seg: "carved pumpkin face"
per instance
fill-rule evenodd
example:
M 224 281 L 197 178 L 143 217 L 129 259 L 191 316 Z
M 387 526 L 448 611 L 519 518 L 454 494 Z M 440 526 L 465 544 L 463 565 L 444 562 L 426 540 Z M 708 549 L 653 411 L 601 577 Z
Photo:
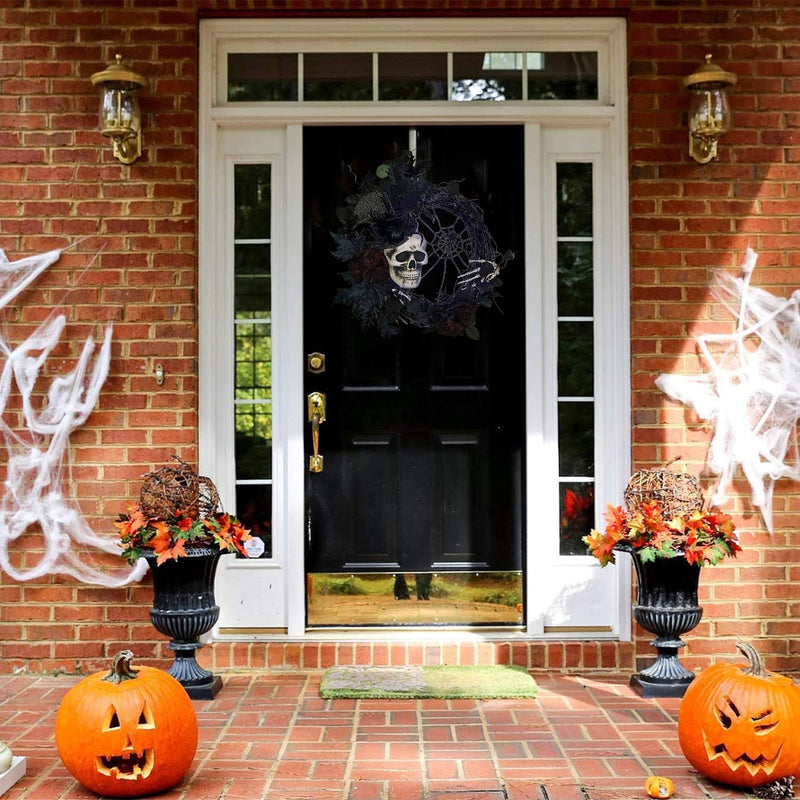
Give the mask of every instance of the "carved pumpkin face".
M 198 736 L 196 716 L 191 701 L 182 686 L 166 672 L 144 666 L 135 672 L 130 669 L 130 650 L 117 655 L 111 674 L 98 673 L 82 680 L 67 693 L 59 708 L 56 720 L 56 745 L 64 765 L 78 781 L 97 794 L 113 797 L 133 797 L 158 792 L 173 786 L 181 779 L 191 764 L 196 750 Z
M 151 711 L 146 700 L 140 702 L 140 698 L 130 697 L 108 707 L 99 735 L 100 753 L 95 753 L 95 763 L 98 773 L 120 780 L 130 780 L 135 781 L 148 778 L 152 772 L 155 761 L 154 749 L 156 728 Z
M 765 670 L 756 651 L 748 645 L 739 645 L 739 649 L 748 657 L 751 666 L 746 671 L 733 664 L 719 664 L 706 669 L 690 685 L 680 705 L 678 731 L 680 744 L 685 756 L 694 767 L 713 780 L 730 785 L 750 788 L 796 774 L 800 771 L 800 741 L 796 734 L 800 719 L 800 689 L 788 677 Z

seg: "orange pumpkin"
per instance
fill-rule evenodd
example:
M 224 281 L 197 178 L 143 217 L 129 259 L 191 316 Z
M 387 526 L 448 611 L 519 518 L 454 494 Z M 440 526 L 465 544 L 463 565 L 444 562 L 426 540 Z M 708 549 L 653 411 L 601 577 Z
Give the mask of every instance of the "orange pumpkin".
M 646 794 L 652 798 L 671 798 L 674 792 L 674 785 L 671 779 L 659 776 L 651 776 L 646 779 L 644 786 Z
M 737 644 L 738 649 L 748 658 L 749 666 L 745 669 L 733 664 L 716 664 L 701 672 L 689 686 L 680 704 L 678 730 L 679 741 L 685 757 L 698 771 L 715 781 L 735 786 L 750 788 L 800 773 L 800 738 L 796 735 L 800 724 L 800 689 L 790 678 L 766 670 L 757 651 L 750 644 Z
M 96 673 L 81 680 L 64 697 L 56 716 L 55 739 L 59 755 L 66 768 L 85 787 L 101 795 L 113 797 L 135 797 L 164 790 L 178 783 L 191 765 L 197 748 L 198 734 L 197 718 L 191 701 L 182 685 L 166 672 L 151 667 L 131 668 L 132 651 L 122 651 L 116 655 L 110 673 Z

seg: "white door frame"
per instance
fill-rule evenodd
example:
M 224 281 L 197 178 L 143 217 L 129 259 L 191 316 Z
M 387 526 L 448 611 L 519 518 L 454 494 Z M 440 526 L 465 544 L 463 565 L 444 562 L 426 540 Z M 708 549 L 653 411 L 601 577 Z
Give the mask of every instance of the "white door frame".
M 554 378 L 555 359 L 546 356 L 555 336 L 555 284 L 543 273 L 550 243 L 541 235 L 554 214 L 540 199 L 553 181 L 548 169 L 571 136 L 594 136 L 599 144 L 585 157 L 593 161 L 599 194 L 595 265 L 596 340 L 604 362 L 595 364 L 597 449 L 614 456 L 597 461 L 595 491 L 598 516 L 606 500 L 621 497 L 629 472 L 630 441 L 626 65 L 624 20 L 608 18 L 570 19 L 429 19 L 414 29 L 413 46 L 402 39 L 407 20 L 203 20 L 200 29 L 199 290 L 199 459 L 201 472 L 215 479 L 226 509 L 235 511 L 232 399 L 232 278 L 221 265 L 230 264 L 226 223 L 220 207 L 231 190 L 225 185 L 231 159 L 271 161 L 280 198 L 273 220 L 273 436 L 273 559 L 227 562 L 217 583 L 222 605 L 241 605 L 254 588 L 271 582 L 281 588 L 268 602 L 276 624 L 250 626 L 238 621 L 242 634 L 226 634 L 226 638 L 265 638 L 283 627 L 289 637 L 305 636 L 305 479 L 302 320 L 302 125 L 375 125 L 413 121 L 418 124 L 519 124 L 525 126 L 526 324 L 527 562 L 528 636 L 563 638 L 586 636 L 579 630 L 547 625 L 549 607 L 568 599 L 556 597 L 535 605 L 543 585 L 569 570 L 574 579 L 557 578 L 573 590 L 586 580 L 600 581 L 611 624 L 591 633 L 596 638 L 630 639 L 629 570 L 612 568 L 602 572 L 591 557 L 559 557 L 554 534 L 544 548 L 534 537 L 542 527 L 558 532 L 558 502 L 553 503 L 552 475 L 558 464 L 554 399 L 543 395 L 542 383 Z M 471 103 L 227 103 L 223 63 L 229 51 L 431 50 L 439 47 L 460 50 L 599 50 L 600 90 L 599 101 Z M 545 515 L 533 498 L 540 498 L 552 511 Z

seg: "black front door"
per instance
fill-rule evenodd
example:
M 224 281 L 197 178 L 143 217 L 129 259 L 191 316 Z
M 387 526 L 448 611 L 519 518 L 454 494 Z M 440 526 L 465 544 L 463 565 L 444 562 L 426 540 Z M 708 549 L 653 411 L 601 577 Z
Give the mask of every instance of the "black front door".
M 309 127 L 304 132 L 304 352 L 324 354 L 324 372 L 306 365 L 305 393 L 320 392 L 326 395 L 326 420 L 319 428 L 319 451 L 324 459 L 322 472 L 307 472 L 307 569 L 308 573 L 494 570 L 519 570 L 522 563 L 525 362 L 524 343 L 523 139 L 521 126 L 437 126 L 417 129 L 417 161 L 429 163 L 428 178 L 434 182 L 460 181 L 460 192 L 478 203 L 500 251 L 513 250 L 516 256 L 503 270 L 503 296 L 496 307 L 478 309 L 479 340 L 423 332 L 405 325 L 401 334 L 387 339 L 353 319 L 349 307 L 333 303 L 344 266 L 332 256 L 332 234 L 339 226 L 335 212 L 369 172 L 409 149 L 408 127 Z M 311 423 L 307 423 L 307 453 L 312 449 Z

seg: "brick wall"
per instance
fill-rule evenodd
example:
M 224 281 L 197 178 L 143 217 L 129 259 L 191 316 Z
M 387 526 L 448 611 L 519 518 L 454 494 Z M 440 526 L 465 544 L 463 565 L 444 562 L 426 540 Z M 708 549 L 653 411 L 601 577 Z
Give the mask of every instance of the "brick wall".
M 278 13 L 383 13 L 626 14 L 629 26 L 633 432 L 635 466 L 653 466 L 681 454 L 695 473 L 701 472 L 710 433 L 688 411 L 665 400 L 652 383 L 659 372 L 700 371 L 692 337 L 703 331 L 731 329 L 721 309 L 710 300 L 708 288 L 714 268 L 736 269 L 748 244 L 761 254 L 754 282 L 782 295 L 796 289 L 800 254 L 800 12 L 794 3 L 764 0 L 381 0 L 206 0 L 59 0 L 7 0 L 0 8 L 0 245 L 11 258 L 73 244 L 56 266 L 38 280 L 10 313 L 6 329 L 13 340 L 59 305 L 67 306 L 73 340 L 46 377 L 68 368 L 93 319 L 110 320 L 115 326 L 112 370 L 95 414 L 73 438 L 74 475 L 82 508 L 96 530 L 111 533 L 110 520 L 138 490 L 141 476 L 176 452 L 189 461 L 196 460 L 197 14 Z M 733 505 L 746 550 L 737 562 L 704 572 L 701 593 L 706 617 L 692 635 L 684 662 L 694 668 L 733 651 L 737 634 L 755 641 L 773 669 L 800 671 L 799 556 L 800 493 L 796 484 L 783 482 L 775 494 L 775 533 L 770 539 L 747 503 L 747 486 L 739 483 Z M 134 642 L 139 659 L 162 665 L 170 653 L 148 623 L 149 584 L 117 590 L 102 589 L 55 577 L 19 584 L 0 573 L 0 670 L 94 670 L 111 653 Z M 119 52 L 152 82 L 144 103 L 145 156 L 129 167 L 116 162 L 97 128 L 97 97 L 88 79 Z M 735 129 L 722 141 L 719 160 L 701 167 L 687 157 L 686 96 L 679 83 L 708 53 L 740 79 L 732 97 Z M 392 646 L 220 644 L 204 650 L 204 659 L 220 666 L 321 666 L 333 659 L 436 660 L 450 656 L 427 646 Z M 629 669 L 635 659 L 650 660 L 649 635 L 638 630 L 633 646 L 587 643 L 492 645 L 462 658 L 510 660 L 539 669 Z M 14 563 L 36 563 L 38 540 L 33 536 L 13 546 Z M 152 373 L 157 362 L 166 368 L 165 390 L 156 391 Z

